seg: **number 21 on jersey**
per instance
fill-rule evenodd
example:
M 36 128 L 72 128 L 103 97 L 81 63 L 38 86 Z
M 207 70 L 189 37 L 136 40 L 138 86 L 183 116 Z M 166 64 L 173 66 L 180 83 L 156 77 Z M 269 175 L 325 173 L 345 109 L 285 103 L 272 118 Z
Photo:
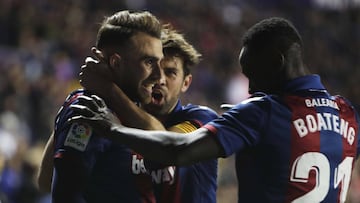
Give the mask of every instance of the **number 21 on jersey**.
M 310 171 L 314 170 L 316 175 L 315 186 L 312 190 L 292 201 L 294 203 L 303 203 L 320 202 L 324 200 L 328 193 L 330 187 L 336 188 L 338 188 L 341 184 L 340 193 L 340 202 L 345 202 L 346 196 L 348 190 L 351 177 L 353 157 L 346 157 L 342 161 L 336 168 L 333 174 L 331 174 L 329 161 L 325 155 L 319 152 L 307 152 L 300 156 L 294 161 L 291 172 L 290 181 L 300 183 L 304 183 L 308 182 L 309 178 Z M 330 186 L 330 181 L 331 175 L 335 176 L 334 177 L 334 184 Z

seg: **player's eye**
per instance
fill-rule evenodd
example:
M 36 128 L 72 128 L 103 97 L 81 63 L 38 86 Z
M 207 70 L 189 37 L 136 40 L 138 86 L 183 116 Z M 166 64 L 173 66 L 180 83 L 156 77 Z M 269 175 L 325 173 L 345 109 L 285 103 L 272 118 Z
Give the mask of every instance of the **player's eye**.
M 151 66 L 156 63 L 156 60 L 152 58 L 150 59 L 146 59 L 145 62 L 147 65 Z
M 168 69 L 164 69 L 166 70 L 164 71 L 166 75 L 171 76 L 176 76 L 178 73 L 179 72 L 175 69 L 171 68 L 166 68 Z

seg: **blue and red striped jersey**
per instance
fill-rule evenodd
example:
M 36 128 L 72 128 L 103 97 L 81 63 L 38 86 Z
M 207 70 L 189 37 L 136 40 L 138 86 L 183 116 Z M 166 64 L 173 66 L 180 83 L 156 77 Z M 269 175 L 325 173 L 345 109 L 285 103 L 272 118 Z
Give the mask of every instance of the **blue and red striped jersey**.
M 257 94 L 232 108 L 217 119 L 204 126 L 214 133 L 214 137 L 218 140 L 224 151 L 224 157 L 236 153 L 236 169 L 238 180 L 238 202 L 245 202 L 328 202 L 344 202 L 349 185 L 352 170 L 359 153 L 359 115 L 349 102 L 341 96 L 331 96 L 323 86 L 318 75 L 311 75 L 293 79 L 286 85 L 284 93 L 280 96 L 274 95 Z
M 154 185 L 155 194 L 159 203 L 216 203 L 217 177 L 217 159 L 212 159 L 214 160 L 205 161 L 184 167 L 178 167 L 172 166 L 161 169 L 155 170 L 148 169 L 152 177 Z M 166 128 L 186 122 L 190 122 L 194 128 L 199 128 L 210 121 L 218 117 L 216 112 L 207 107 L 190 104 L 182 106 L 179 100 L 174 110 L 168 115 L 166 120 L 162 122 Z M 162 178 L 161 178 L 162 174 L 171 174 Z M 187 125 L 183 125 L 185 129 Z M 159 172 L 163 169 L 163 173 Z M 158 174 L 155 177 L 154 174 Z
M 120 144 L 112 142 L 101 135 L 86 124 L 82 123 L 70 124 L 66 121 L 75 114 L 68 106 L 76 103 L 79 95 L 89 95 L 81 89 L 70 94 L 64 103 L 57 116 L 55 126 L 55 150 L 54 161 L 55 167 L 53 185 L 53 202 L 107 202 L 156 203 L 177 203 L 190 202 L 205 203 L 216 202 L 217 172 L 217 159 L 203 162 L 186 167 L 165 166 L 145 160 L 141 155 Z M 206 107 L 191 105 L 181 106 L 180 100 L 173 111 L 164 122 L 165 128 L 186 122 L 190 122 L 188 126 L 184 125 L 180 126 L 185 128 L 191 126 L 198 128 L 217 117 L 217 113 Z
M 146 172 L 142 157 L 123 145 L 111 141 L 105 138 L 86 124 L 82 123 L 69 124 L 67 121 L 70 117 L 74 116 L 74 112 L 68 107 L 72 104 L 76 104 L 78 95 L 89 94 L 81 90 L 77 90 L 69 95 L 57 115 L 55 126 L 55 144 L 54 167 L 54 173 L 52 194 L 54 203 L 61 202 L 65 202 L 69 203 L 74 202 L 78 203 L 85 202 L 97 202 L 116 203 L 121 202 L 144 203 L 152 203 L 156 202 L 152 188 L 153 188 L 150 176 Z

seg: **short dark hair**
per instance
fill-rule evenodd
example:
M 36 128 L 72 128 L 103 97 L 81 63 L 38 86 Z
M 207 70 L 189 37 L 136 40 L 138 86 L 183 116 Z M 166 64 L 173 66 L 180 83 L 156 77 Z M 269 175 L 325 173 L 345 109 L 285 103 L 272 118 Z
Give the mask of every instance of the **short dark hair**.
M 108 47 L 114 47 L 123 46 L 127 41 L 131 37 L 138 32 L 143 32 L 157 38 L 161 39 L 161 32 L 162 28 L 161 24 L 157 18 L 148 11 L 134 11 L 124 10 L 116 13 L 109 17 L 106 17 L 102 23 L 97 35 L 96 47 L 100 49 Z
M 298 43 L 302 48 L 302 40 L 300 35 L 298 31 L 293 24 L 289 21 L 283 18 L 277 17 L 272 17 L 267 19 L 266 19 L 259 22 L 253 26 L 244 34 L 243 39 L 243 46 L 254 47 L 252 48 L 260 49 L 267 46 L 276 47 L 279 51 L 283 53 L 287 51 L 293 43 Z

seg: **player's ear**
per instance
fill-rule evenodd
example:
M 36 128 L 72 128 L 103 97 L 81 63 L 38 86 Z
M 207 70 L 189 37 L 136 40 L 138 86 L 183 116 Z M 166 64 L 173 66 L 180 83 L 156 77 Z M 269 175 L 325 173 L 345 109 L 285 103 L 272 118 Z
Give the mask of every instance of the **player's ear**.
M 111 55 L 109 59 L 109 63 L 111 67 L 118 67 L 120 65 L 121 57 L 119 54 L 115 53 Z
M 187 91 L 187 90 L 190 86 L 192 81 L 192 74 L 189 74 L 185 76 L 181 90 L 182 93 L 183 91 L 183 93 Z
M 285 58 L 284 54 L 283 54 L 279 51 L 277 52 L 275 52 L 275 56 L 276 55 L 274 58 L 276 59 L 277 63 L 278 66 L 281 71 L 285 66 Z

